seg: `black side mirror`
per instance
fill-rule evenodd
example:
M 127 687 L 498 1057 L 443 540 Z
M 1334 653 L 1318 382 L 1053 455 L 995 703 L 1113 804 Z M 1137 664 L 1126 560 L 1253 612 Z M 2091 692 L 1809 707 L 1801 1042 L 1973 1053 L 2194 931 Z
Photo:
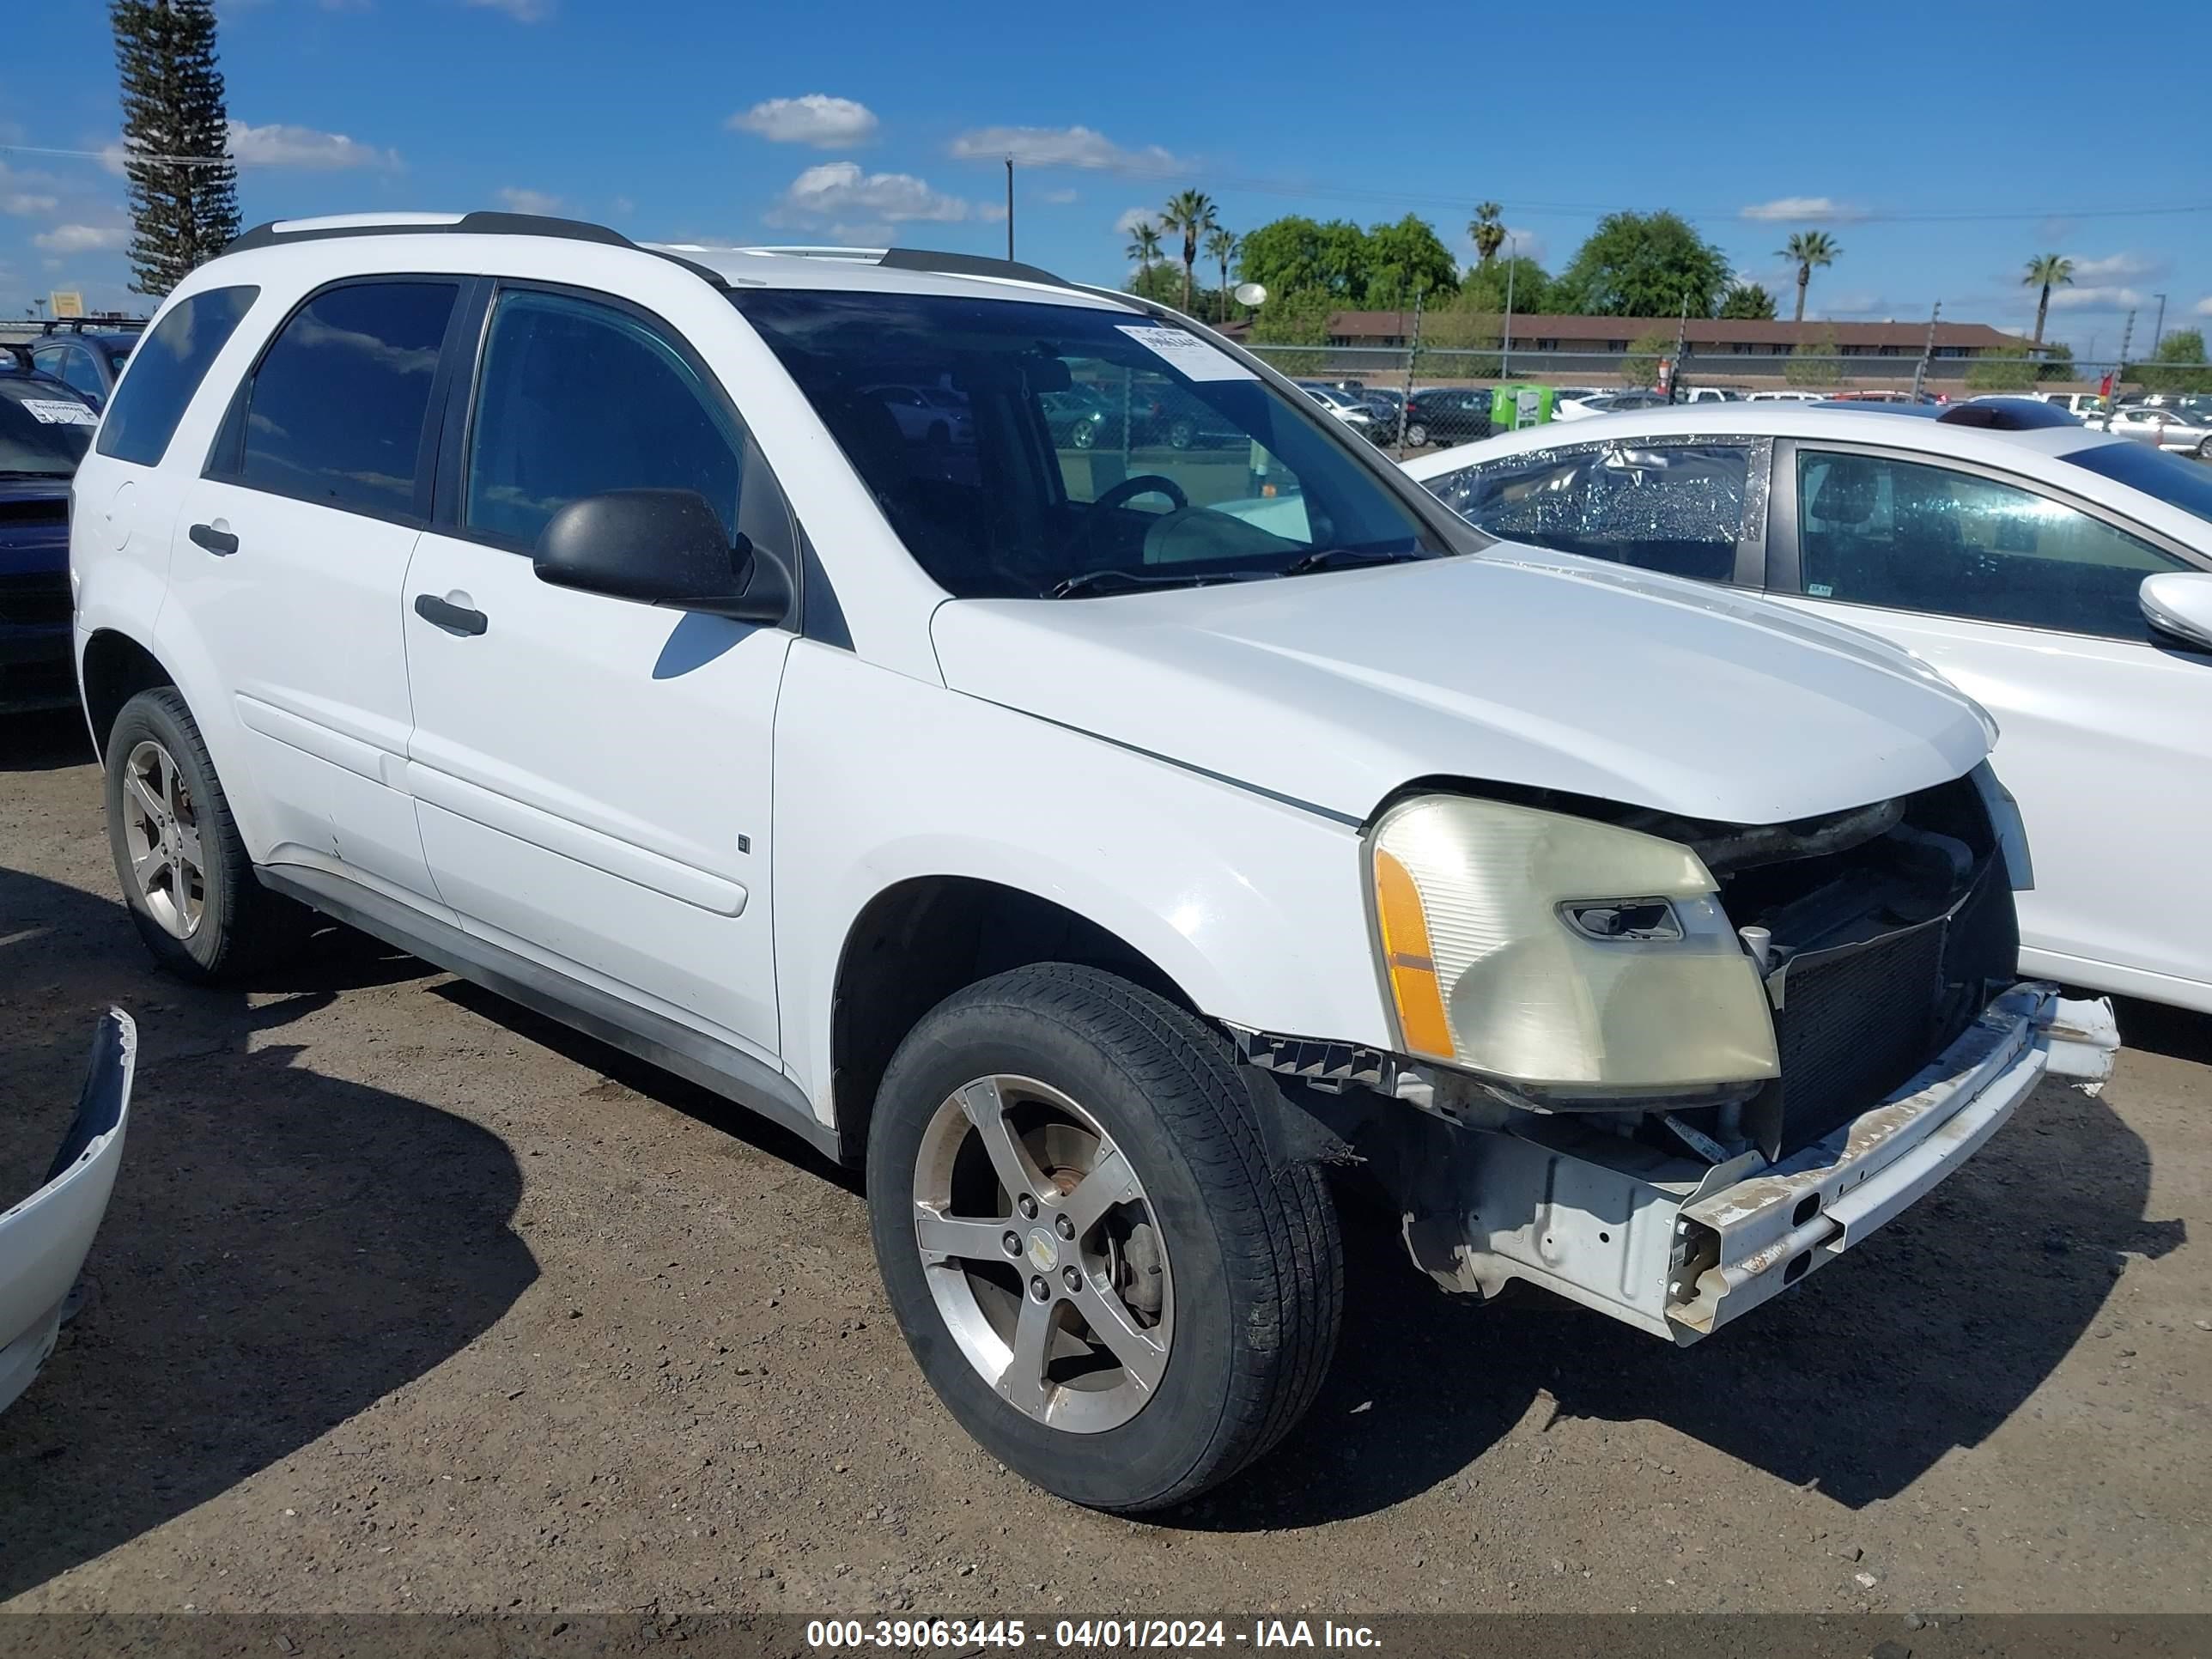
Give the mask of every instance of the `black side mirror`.
M 696 491 L 677 489 L 640 489 L 610 492 L 571 502 L 553 514 L 538 538 L 532 561 L 538 578 L 549 583 L 646 604 L 707 612 L 744 622 L 775 625 L 787 619 L 792 594 L 790 576 L 775 557 L 758 550 L 740 532 L 733 546 L 713 507 Z

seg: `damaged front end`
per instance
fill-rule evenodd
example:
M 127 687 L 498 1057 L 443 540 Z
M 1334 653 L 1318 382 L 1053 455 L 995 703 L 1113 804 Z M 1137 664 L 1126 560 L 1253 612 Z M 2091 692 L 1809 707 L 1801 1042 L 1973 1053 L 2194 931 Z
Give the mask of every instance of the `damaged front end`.
M 1290 1079 L 1285 1093 L 1331 1126 L 1396 1198 L 1413 1261 L 1449 1288 L 1490 1295 L 1519 1278 L 1682 1344 L 1699 1339 L 1835 1258 L 1941 1182 L 1990 1137 L 2045 1074 L 2102 1085 L 2118 1042 L 2108 1003 L 2064 1001 L 2052 987 L 2013 983 L 2017 945 L 2011 891 L 2028 880 L 2026 850 L 2008 800 L 1984 768 L 1935 789 L 1796 824 L 1743 827 L 1619 813 L 1614 825 L 1693 853 L 1756 984 L 1771 1032 L 1763 1075 L 1682 1076 L 1654 1091 L 1498 1075 L 1467 1063 L 1476 1019 L 1448 1003 L 1459 1048 L 1451 1065 L 1255 1033 L 1236 1034 L 1249 1060 Z M 1672 939 L 1656 908 L 1559 906 L 1574 927 L 1636 931 L 1622 949 Z

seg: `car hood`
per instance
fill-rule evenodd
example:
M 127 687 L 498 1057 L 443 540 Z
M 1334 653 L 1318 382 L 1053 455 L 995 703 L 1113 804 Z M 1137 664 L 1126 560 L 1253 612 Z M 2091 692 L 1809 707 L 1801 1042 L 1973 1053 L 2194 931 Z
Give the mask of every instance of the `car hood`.
M 1913 656 L 1867 635 L 1723 590 L 1512 544 L 1473 555 L 1360 570 L 1095 599 L 949 601 L 936 611 L 932 631 L 945 683 L 955 690 L 1352 819 L 1364 821 L 1391 793 L 1415 779 L 1455 778 L 1553 789 L 1733 823 L 1781 823 L 1922 788 L 1964 774 L 1985 756 L 1995 732 L 1978 708 Z

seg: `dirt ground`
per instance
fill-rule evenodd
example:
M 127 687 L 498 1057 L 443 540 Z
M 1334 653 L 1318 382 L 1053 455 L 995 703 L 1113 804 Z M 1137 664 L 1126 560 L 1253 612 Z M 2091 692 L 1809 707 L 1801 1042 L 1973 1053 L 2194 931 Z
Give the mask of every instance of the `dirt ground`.
M 90 1267 L 94 1294 L 38 1383 L 0 1422 L 0 1608 L 152 1612 L 179 1609 L 1055 1613 L 1771 1610 L 2212 1611 L 2212 1021 L 2124 1007 L 2129 1048 L 2101 1100 L 2047 1086 L 1961 1175 L 1849 1258 L 1723 1335 L 1686 1352 L 1530 1293 L 1484 1310 L 1437 1293 L 1370 1222 L 1354 1228 L 1349 1319 L 1335 1372 L 1304 1428 L 1242 1484 L 1154 1525 L 1099 1517 L 1029 1490 L 971 1444 L 922 1386 L 878 1295 L 856 1182 L 744 1114 L 412 962 L 342 934 L 252 994 L 191 992 L 152 974 L 119 908 L 80 729 L 64 719 L 0 728 L 0 1192 L 27 1191 L 70 1112 L 94 1016 L 112 1001 L 137 1017 L 143 1043 L 125 1169 Z

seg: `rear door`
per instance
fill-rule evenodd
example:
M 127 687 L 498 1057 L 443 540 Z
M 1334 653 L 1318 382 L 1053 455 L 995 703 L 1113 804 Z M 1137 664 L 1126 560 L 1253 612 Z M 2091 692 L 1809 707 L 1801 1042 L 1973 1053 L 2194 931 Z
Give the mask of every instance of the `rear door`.
M 2136 603 L 2141 580 L 2150 574 L 2199 568 L 2191 555 L 2088 503 L 2016 476 L 1869 447 L 1779 445 L 1773 488 L 1774 592 L 1808 609 L 1880 634 L 1914 651 L 1990 710 L 2002 730 L 1993 764 L 2023 809 L 2037 884 L 2020 898 L 2025 963 L 2030 970 L 2154 997 L 2184 981 L 2212 996 L 2212 870 L 2201 855 L 2198 830 L 2212 817 L 2212 657 L 2153 637 Z
M 201 476 L 186 488 L 171 556 L 170 605 L 188 613 L 198 647 L 216 665 L 245 732 L 245 763 L 270 822 L 269 860 L 341 865 L 349 874 L 419 901 L 432 896 L 412 805 L 399 784 L 412 715 L 399 621 L 406 563 L 428 513 L 444 341 L 458 314 L 463 281 L 452 276 L 380 276 L 329 284 L 304 298 L 276 331 L 234 395 Z
M 795 532 L 783 496 L 725 388 L 668 323 L 612 295 L 503 282 L 491 302 L 474 381 L 455 381 L 437 522 L 422 539 L 406 583 L 405 641 L 416 712 L 408 773 L 437 890 L 471 930 L 494 945 L 771 1060 L 778 1046 L 769 895 L 773 721 L 790 632 L 549 585 L 536 577 L 531 551 L 547 520 L 570 501 L 623 488 L 684 488 L 705 495 L 727 528 L 796 571 Z

